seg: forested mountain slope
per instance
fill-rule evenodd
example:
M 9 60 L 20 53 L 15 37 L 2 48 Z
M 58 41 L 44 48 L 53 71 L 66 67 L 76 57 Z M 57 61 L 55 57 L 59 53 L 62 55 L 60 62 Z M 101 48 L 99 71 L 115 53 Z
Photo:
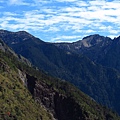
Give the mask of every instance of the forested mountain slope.
M 60 48 L 65 50 L 66 51 L 74 52 L 78 54 L 83 54 L 90 58 L 91 60 L 104 66 L 105 66 L 109 67 L 114 68 L 120 71 L 120 53 L 119 55 L 120 51 L 120 37 L 119 37 L 112 39 L 111 38 L 98 35 L 92 35 L 88 36 L 84 38 L 83 39 L 73 43 L 57 43 L 54 45 Z
M 51 77 L 44 73 L 34 69 L 26 64 L 22 62 L 19 61 L 17 57 L 12 54 L 8 51 L 4 51 L 3 48 L 5 49 L 3 46 L 4 43 L 0 41 L 1 46 L 0 49 L 0 98 L 1 96 L 0 103 L 0 117 L 1 119 L 14 120 L 48 120 L 52 119 L 65 120 L 71 119 L 69 120 L 108 120 L 112 119 L 113 120 L 119 120 L 120 118 L 114 113 L 110 110 L 97 104 L 95 101 L 83 93 L 72 85 L 64 81 L 61 81 L 55 78 Z
M 7 44 L 18 54 L 22 55 L 29 60 L 34 65 L 51 75 L 62 79 L 71 82 L 81 90 L 90 96 L 98 102 L 109 107 L 110 107 L 119 113 L 120 113 L 120 104 L 119 99 L 120 99 L 119 95 L 120 87 L 120 74 L 117 70 L 110 68 L 104 67 L 92 61 L 87 57 L 83 55 L 74 53 L 74 52 L 63 50 L 57 47 L 53 44 L 44 42 L 37 38 L 24 31 L 17 32 L 13 32 L 5 31 L 1 30 L 3 31 L 0 31 L 0 36 L 3 40 Z M 95 39 L 92 35 L 91 42 L 87 39 L 90 37 L 85 38 L 87 42 L 85 42 L 90 44 L 88 46 L 90 49 L 90 46 L 94 47 L 96 45 L 100 44 L 104 46 L 109 45 L 107 46 L 111 45 L 112 41 L 110 38 L 109 38 L 99 37 L 99 35 L 95 35 Z M 106 43 L 103 42 L 103 38 L 106 40 Z M 87 45 L 84 43 L 85 47 Z

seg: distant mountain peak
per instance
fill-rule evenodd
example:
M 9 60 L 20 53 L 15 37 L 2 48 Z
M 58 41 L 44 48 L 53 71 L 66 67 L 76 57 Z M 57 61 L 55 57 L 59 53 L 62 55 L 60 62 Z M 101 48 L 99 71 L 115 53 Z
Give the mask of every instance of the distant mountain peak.
M 102 36 L 98 34 L 93 34 L 95 35 L 90 35 L 83 38 L 83 39 L 76 42 L 74 43 L 80 45 L 81 47 L 78 48 L 80 48 L 83 46 L 84 47 L 90 47 L 94 45 L 96 45 L 103 41 L 108 40 L 113 40 L 111 38 Z
M 0 34 L 7 35 L 5 34 L 9 35 L 8 34 L 20 35 L 24 36 L 25 35 L 31 37 L 33 37 L 31 34 L 25 31 L 21 31 L 13 32 L 5 30 L 0 29 Z
M 90 38 L 93 37 L 91 38 L 98 37 L 104 37 L 98 34 L 92 34 L 94 35 L 90 35 L 83 38 L 83 40 L 89 38 Z
M 35 37 L 29 33 L 25 31 L 12 32 L 5 30 L 0 30 L 0 37 L 5 43 L 9 45 L 12 44 L 12 45 L 17 44 L 24 41 L 29 40 L 27 41 L 32 41 L 36 40 L 37 43 L 38 38 Z M 39 39 L 39 41 L 43 42 L 43 41 Z
M 99 35 L 100 34 L 94 34 L 96 35 L 91 35 L 83 38 L 83 40 L 81 41 L 84 47 L 90 47 L 94 45 L 99 43 L 99 42 L 103 41 L 104 37 Z
M 107 38 L 107 39 L 111 39 L 111 38 L 103 36 L 102 36 L 98 34 L 93 34 L 95 35 L 90 35 L 83 38 L 82 40 L 91 41 L 95 41 L 93 42 L 97 41 L 100 42 L 98 41 L 102 41 L 106 39 Z
M 35 37 L 29 33 L 25 31 L 19 31 L 14 33 L 17 33 L 15 34 L 21 35 L 25 35 L 31 37 Z

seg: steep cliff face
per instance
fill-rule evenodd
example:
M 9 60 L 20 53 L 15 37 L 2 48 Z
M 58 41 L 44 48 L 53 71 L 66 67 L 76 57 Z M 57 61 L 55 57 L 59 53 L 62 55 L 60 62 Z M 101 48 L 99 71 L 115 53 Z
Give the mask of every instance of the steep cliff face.
M 40 75 L 37 74 L 37 71 L 35 74 L 36 77 L 30 75 L 27 79 L 28 83 L 30 87 L 27 89 L 34 87 L 34 92 L 32 91 L 35 101 L 46 108 L 47 110 L 48 111 L 53 115 L 54 119 L 61 120 L 69 120 L 67 119 L 74 120 L 107 120 L 113 119 L 118 120 L 120 119 L 116 116 L 118 115 L 112 116 L 115 114 L 108 109 L 104 108 L 99 105 L 92 99 L 81 92 L 73 86 L 68 83 L 64 82 L 65 81 L 60 81 L 54 78 L 52 78 L 44 74 Z M 33 82 L 34 80 L 34 84 L 30 82 L 28 82 L 32 80 Z M 33 72 L 34 74 L 34 71 Z M 31 92 L 31 89 L 30 90 Z
M 73 98 L 73 100 L 69 97 L 63 94 L 61 94 L 53 89 L 49 86 L 48 86 L 44 83 L 36 83 L 34 94 L 35 100 L 39 103 L 43 105 L 52 113 L 55 118 L 55 119 L 62 120 L 69 120 L 67 119 L 74 120 L 85 120 L 88 118 L 86 117 L 85 119 L 85 115 L 86 114 L 82 113 L 82 111 L 77 103 L 76 104 Z

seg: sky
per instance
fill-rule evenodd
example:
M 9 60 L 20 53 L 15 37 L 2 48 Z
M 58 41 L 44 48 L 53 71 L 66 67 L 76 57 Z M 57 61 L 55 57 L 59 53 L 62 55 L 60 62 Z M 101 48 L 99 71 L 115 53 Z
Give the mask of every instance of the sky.
M 95 34 L 99 34 L 103 36 L 107 36 L 112 38 L 116 37 L 120 35 L 120 1 L 118 0 L 0 0 L 0 29 L 2 29 L 15 32 L 18 31 L 26 31 L 44 41 L 49 42 L 73 42 L 81 39 L 86 36 Z

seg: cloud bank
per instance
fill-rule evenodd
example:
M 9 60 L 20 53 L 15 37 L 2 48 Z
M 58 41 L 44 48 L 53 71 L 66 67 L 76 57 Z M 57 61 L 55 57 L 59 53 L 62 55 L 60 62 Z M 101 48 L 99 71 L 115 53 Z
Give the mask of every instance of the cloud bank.
M 0 10 L 2 11 L 0 14 L 0 28 L 3 29 L 11 30 L 12 31 L 25 30 L 38 37 L 46 41 L 56 42 L 59 41 L 75 41 L 82 38 L 87 35 L 94 34 L 98 34 L 106 36 L 115 37 L 119 35 L 120 34 L 119 30 L 120 26 L 120 14 L 119 16 L 120 10 L 120 1 L 116 0 L 111 1 L 107 0 L 54 0 L 23 0 L 12 0 L 4 1 L 0 0 Z

